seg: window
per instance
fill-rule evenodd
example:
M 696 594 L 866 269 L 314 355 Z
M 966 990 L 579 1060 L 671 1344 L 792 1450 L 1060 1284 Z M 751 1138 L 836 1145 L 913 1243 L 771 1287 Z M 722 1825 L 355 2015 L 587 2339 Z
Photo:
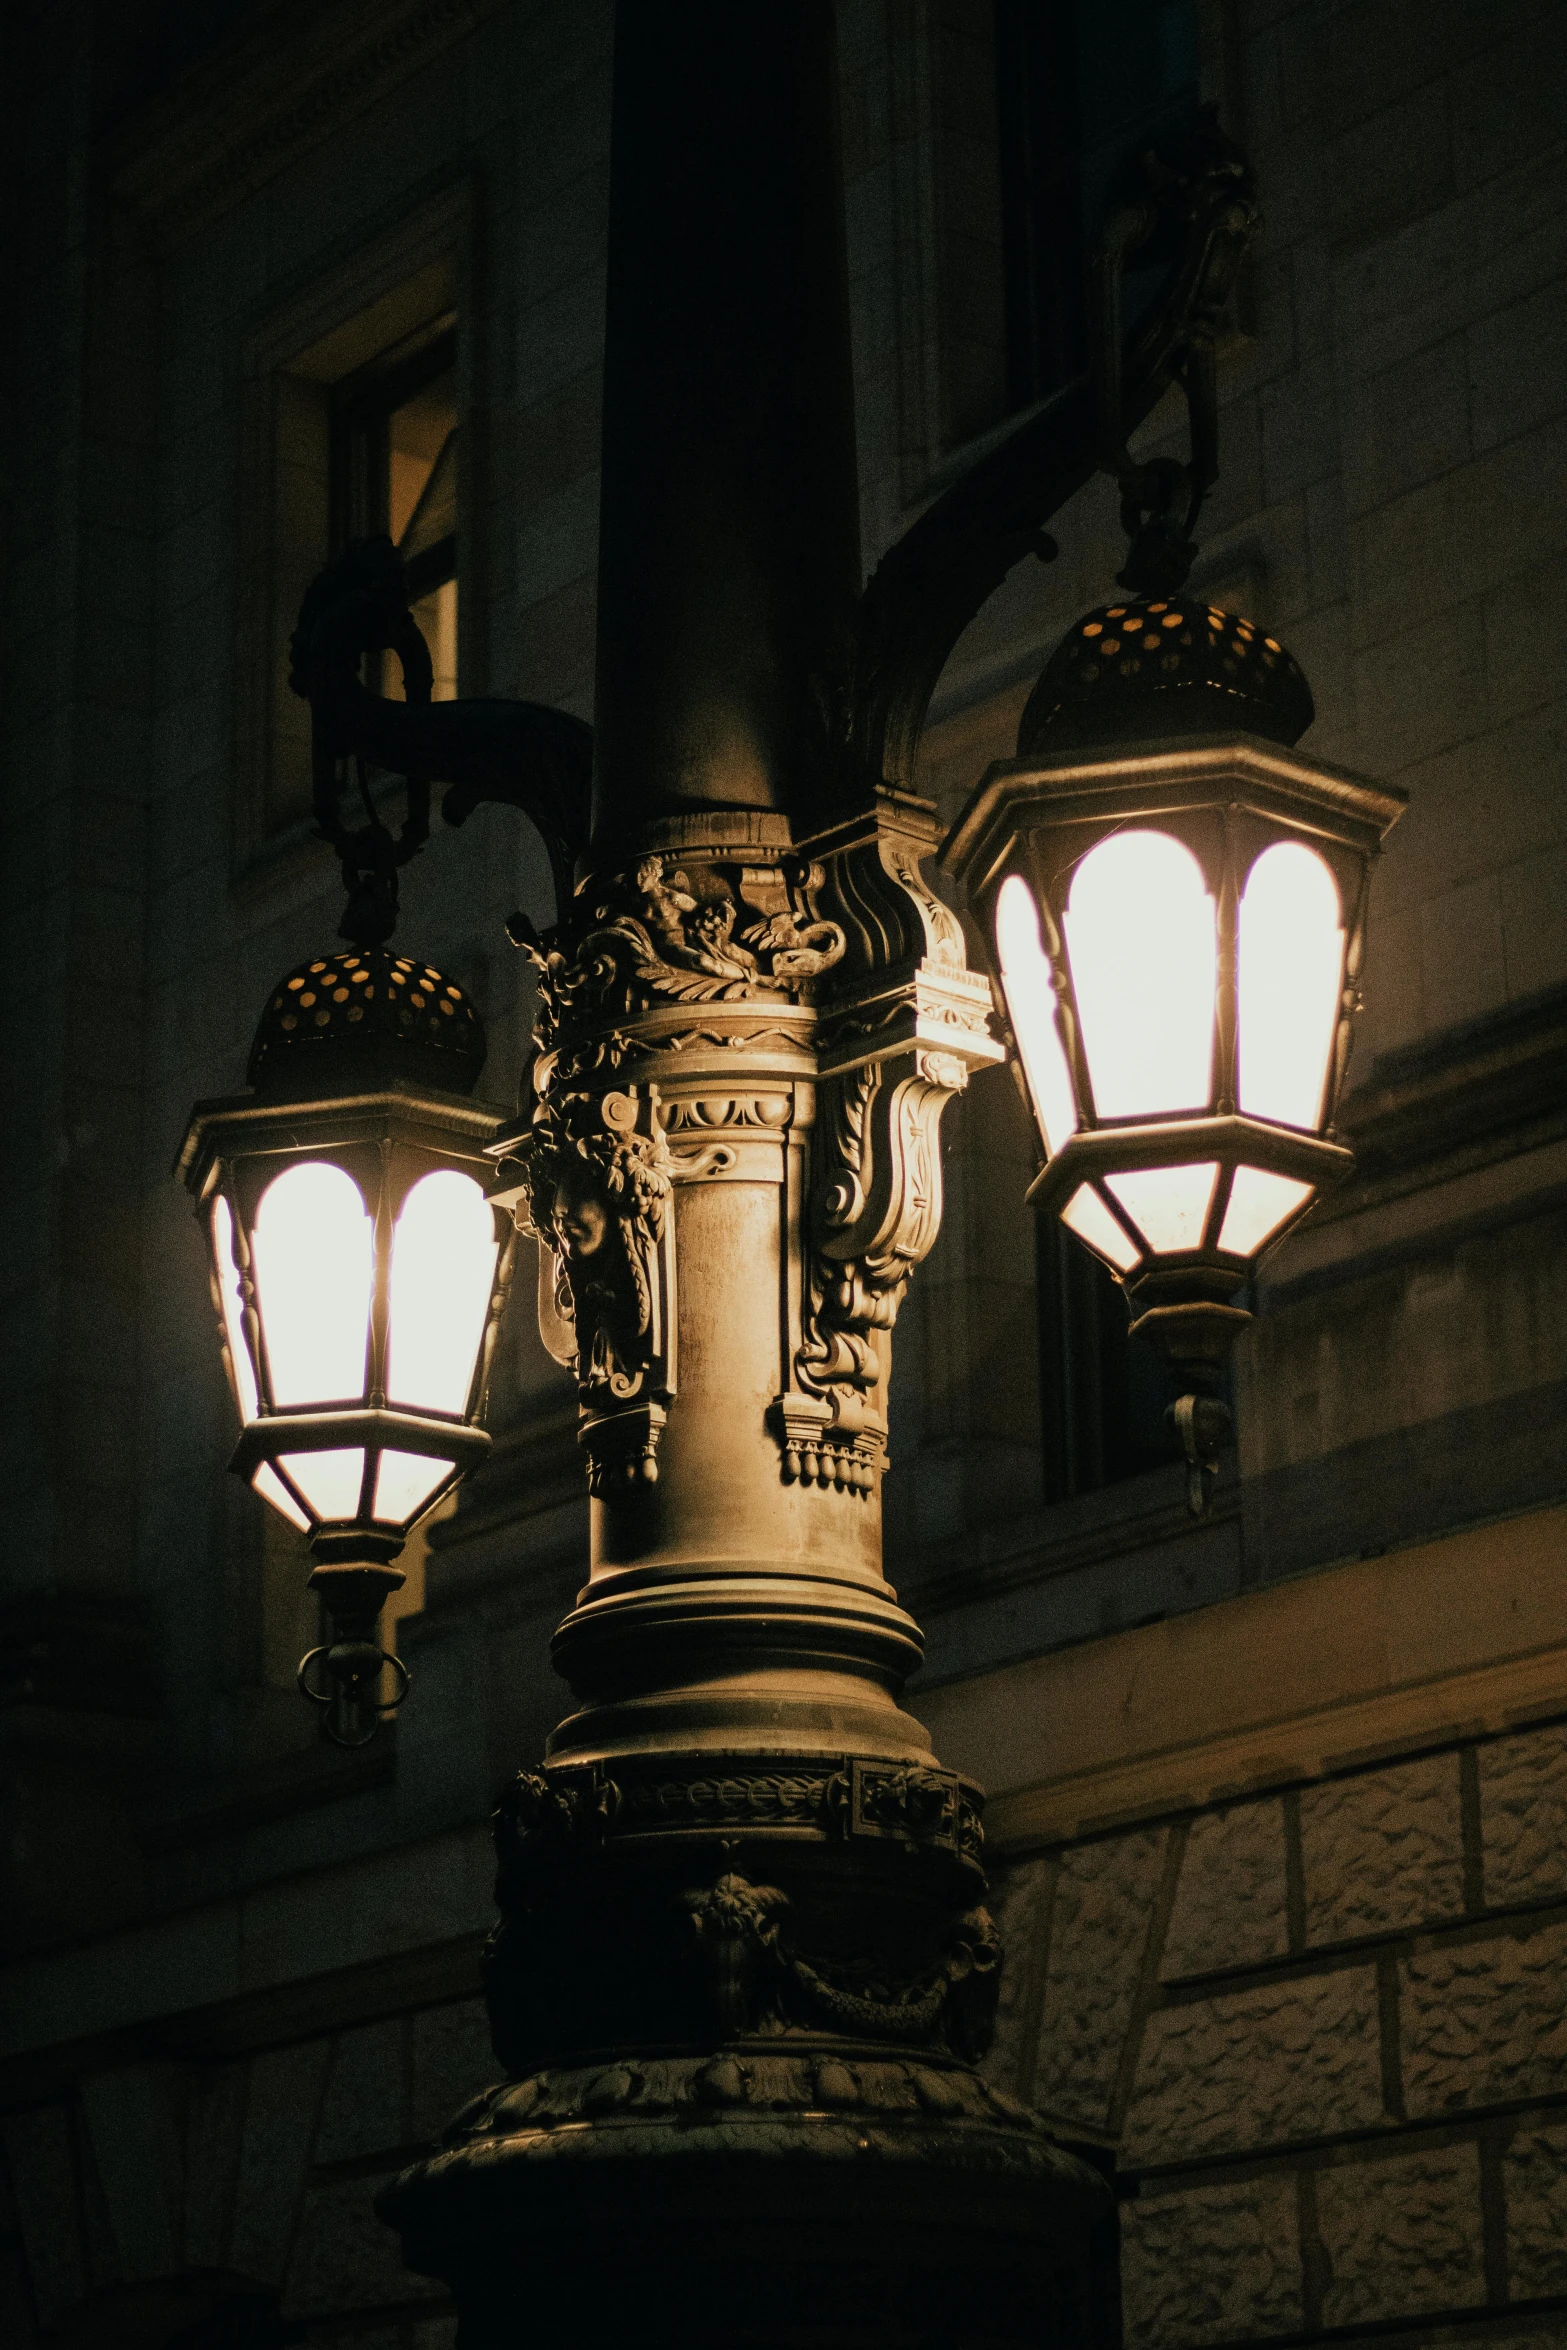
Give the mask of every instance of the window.
M 456 331 L 449 314 L 335 387 L 332 458 L 333 541 L 338 549 L 354 539 L 381 532 L 391 537 L 405 561 L 412 610 L 431 650 L 435 699 L 455 698 L 457 688 L 458 541 L 457 528 L 458 425 Z M 396 659 L 385 661 L 378 690 L 399 697 L 402 691 Z
M 457 692 L 459 617 L 467 692 L 483 691 L 483 647 L 473 641 L 474 602 L 459 615 L 458 574 L 474 575 L 474 525 L 470 512 L 469 341 L 464 328 L 474 302 L 475 187 L 463 180 L 421 205 L 255 318 L 241 347 L 233 841 L 235 886 L 265 896 L 312 846 L 310 710 L 290 688 L 290 637 L 311 578 L 353 537 L 383 531 L 401 543 L 441 697 Z M 401 691 L 396 660 L 365 681 L 389 693 Z
M 1151 135 L 1192 115 L 1200 96 L 1197 0 L 1123 0 L 1112 10 L 1093 0 L 994 0 L 1009 403 L 1015 409 L 1047 397 L 1086 366 L 1084 262 L 1127 161 Z M 1130 324 L 1158 286 L 1159 269 L 1130 273 L 1123 295 L 1123 323 Z
M 914 328 L 903 349 L 906 495 L 919 496 L 942 457 L 1052 394 L 1086 366 L 1086 261 L 1119 175 L 1150 136 L 1188 117 L 1203 99 L 1228 96 L 1222 0 L 1126 0 L 1109 10 L 1098 0 L 944 0 L 912 19 L 906 73 L 895 78 L 894 108 L 899 137 L 921 158 L 919 179 L 908 188 L 899 314 Z M 1123 323 L 1130 324 L 1157 286 L 1160 270 L 1131 272 L 1123 287 Z

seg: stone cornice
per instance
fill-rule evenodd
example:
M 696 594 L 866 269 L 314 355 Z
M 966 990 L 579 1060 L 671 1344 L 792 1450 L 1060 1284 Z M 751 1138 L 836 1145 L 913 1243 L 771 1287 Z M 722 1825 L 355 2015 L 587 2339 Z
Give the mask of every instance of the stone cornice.
M 1511 1729 L 1567 1712 L 1567 1509 L 1559 1505 L 1340 1567 L 919 1693 L 919 1710 L 945 1759 L 987 1786 L 986 1849 L 1009 1855 L 1083 1835 L 1317 1778 L 1374 1760 Z
M 187 236 L 260 187 L 478 26 L 501 0 L 345 0 L 338 7 L 291 6 L 271 13 L 255 33 L 181 80 L 177 87 L 112 134 L 105 159 L 114 196 L 169 241 Z

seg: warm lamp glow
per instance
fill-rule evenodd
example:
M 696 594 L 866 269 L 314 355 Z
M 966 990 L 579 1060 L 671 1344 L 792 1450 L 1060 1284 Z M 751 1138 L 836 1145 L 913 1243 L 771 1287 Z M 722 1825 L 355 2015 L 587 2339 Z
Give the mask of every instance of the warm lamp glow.
M 353 1519 L 358 1513 L 364 1465 L 364 1449 L 355 1447 L 279 1455 L 279 1463 L 311 1507 L 323 1521 Z
M 1165 833 L 1140 830 L 1113 834 L 1086 854 L 1075 875 L 1065 915 L 1066 936 L 1080 1024 L 1098 1118 L 1144 1117 L 1207 1106 L 1211 1088 L 1216 970 L 1216 912 L 1198 861 L 1184 845 Z
M 1312 1185 L 1254 1167 L 1242 1166 L 1236 1171 L 1218 1242 L 1220 1252 L 1246 1258 L 1261 1249 L 1278 1227 L 1311 1197 Z
M 1140 1262 L 1140 1252 L 1097 1194 L 1087 1184 L 1079 1187 L 1062 1211 L 1062 1221 L 1087 1244 L 1121 1272 L 1128 1272 Z
M 1313 1131 L 1321 1122 L 1325 1086 L 1340 1010 L 1344 948 L 1341 905 L 1335 882 L 1322 857 L 1298 842 L 1281 842 L 1267 849 L 1253 865 L 1240 904 L 1238 934 L 1239 994 L 1239 1101 L 1243 1113 Z
M 233 1253 L 233 1220 L 227 1199 L 220 1194 L 213 1206 L 211 1239 L 220 1292 L 225 1333 L 235 1399 L 242 1423 L 255 1421 L 260 1406 L 253 1363 L 244 1337 L 239 1273 Z M 290 1500 L 288 1508 L 297 1517 L 297 1508 Z
M 270 1464 L 263 1462 L 255 1470 L 251 1480 L 252 1488 L 302 1533 L 309 1533 L 310 1521 Z
M 1201 1245 L 1219 1170 L 1217 1161 L 1108 1174 L 1104 1181 L 1156 1254 L 1167 1254 L 1196 1249 Z
M 1068 1065 L 1057 1025 L 1056 998 L 1049 962 L 1042 945 L 1037 907 L 1027 884 L 1016 873 L 1007 878 L 999 892 L 996 915 L 997 950 L 1008 1013 L 1049 1154 L 1054 1155 L 1079 1124 Z
M 381 1454 L 372 1509 L 373 1518 L 383 1522 L 400 1523 L 413 1519 L 431 1499 L 455 1466 L 451 1461 L 389 1449 Z
M 390 1332 L 388 1394 L 393 1405 L 460 1415 L 465 1412 L 488 1312 L 498 1252 L 493 1214 L 476 1180 L 457 1171 L 444 1170 L 426 1175 L 411 1188 L 397 1221 L 391 1253 L 389 1308 Z
M 359 1399 L 363 1394 L 371 1296 L 372 1224 L 358 1187 L 344 1171 L 323 1161 L 297 1163 L 275 1178 L 261 1199 L 255 1222 L 253 1250 L 259 1304 L 274 1407 Z

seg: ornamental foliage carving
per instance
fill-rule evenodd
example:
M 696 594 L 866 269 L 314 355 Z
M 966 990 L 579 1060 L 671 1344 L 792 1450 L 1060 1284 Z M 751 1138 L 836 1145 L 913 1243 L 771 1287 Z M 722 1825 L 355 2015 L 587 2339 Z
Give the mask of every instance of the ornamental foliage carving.
M 807 867 L 700 865 L 657 853 L 594 891 L 562 933 L 541 939 L 521 925 L 515 933 L 541 973 L 538 1045 L 546 1056 L 579 1029 L 632 1018 L 649 1009 L 664 1005 L 797 1001 L 845 955 L 846 936 L 838 922 L 816 918 L 809 901 L 820 871 Z

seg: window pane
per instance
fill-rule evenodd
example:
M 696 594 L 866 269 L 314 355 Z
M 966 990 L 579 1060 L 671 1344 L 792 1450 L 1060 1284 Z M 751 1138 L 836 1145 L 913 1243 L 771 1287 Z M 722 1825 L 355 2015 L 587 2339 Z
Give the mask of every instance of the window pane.
M 456 426 L 456 369 L 450 368 L 391 411 L 388 426 L 388 472 L 387 499 L 389 532 L 405 558 L 420 553 L 455 530 Z
M 437 701 L 457 698 L 457 631 L 458 583 L 454 577 L 411 604 L 412 613 L 429 647 L 433 669 L 432 698 Z M 404 698 L 396 664 L 388 664 L 390 673 L 386 690 L 394 698 Z
M 1197 0 L 1127 0 L 1109 10 L 1098 0 L 996 0 L 996 35 L 1010 392 L 1015 406 L 1050 395 L 1086 362 L 1083 259 L 1095 243 L 1128 161 L 1162 131 L 1192 116 L 1200 96 Z M 1141 262 L 1131 267 L 1122 285 L 1122 328 L 1130 326 L 1159 288 L 1164 264 Z

